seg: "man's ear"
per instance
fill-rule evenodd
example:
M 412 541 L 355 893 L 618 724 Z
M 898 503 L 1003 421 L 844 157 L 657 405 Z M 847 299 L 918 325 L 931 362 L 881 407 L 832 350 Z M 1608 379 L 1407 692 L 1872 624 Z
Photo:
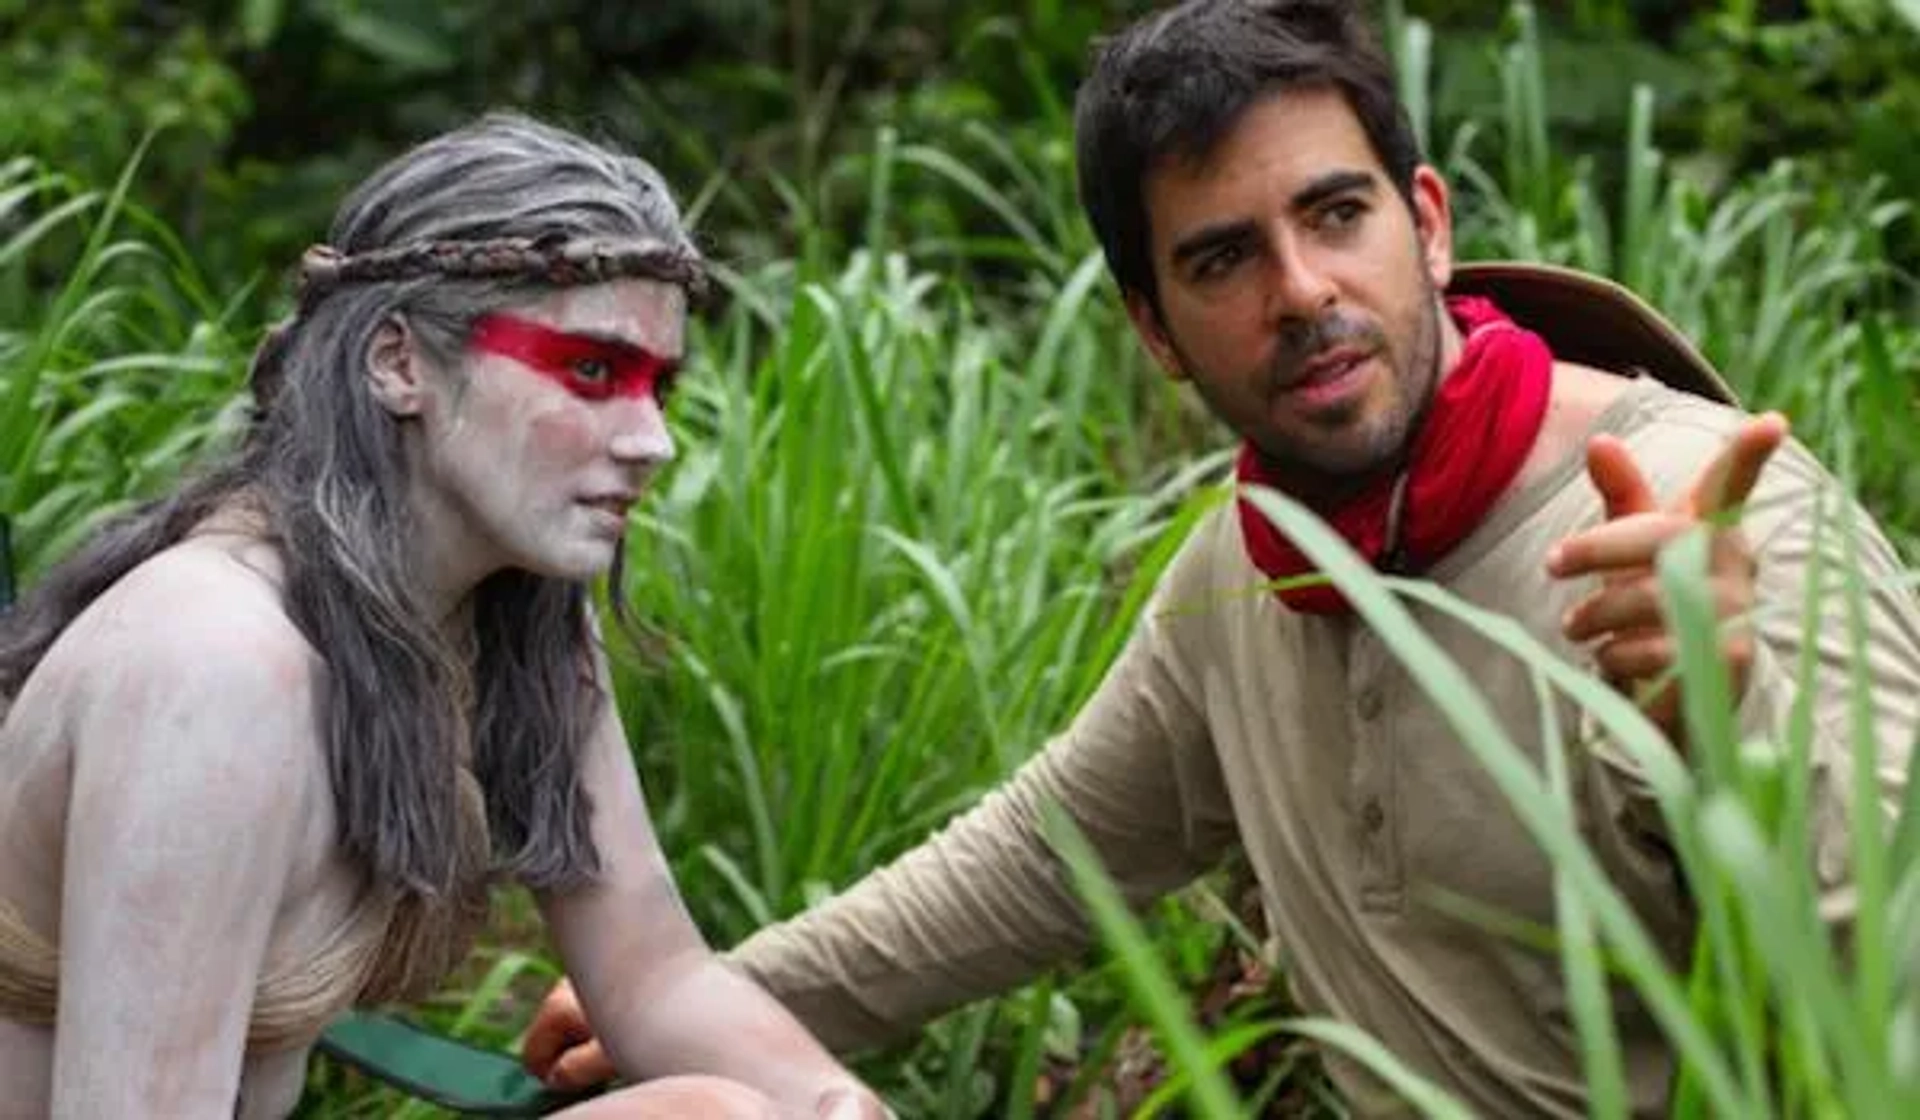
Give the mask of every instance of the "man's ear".
M 1125 304 L 1129 318 L 1138 337 L 1165 373 L 1175 381 L 1188 380 L 1188 375 L 1161 317 L 1147 296 L 1139 292 L 1128 292 L 1125 296 Z
M 1417 235 L 1420 241 L 1424 265 L 1435 288 L 1443 292 L 1450 282 L 1453 268 L 1452 221 L 1449 190 L 1444 180 L 1433 167 L 1422 163 L 1416 168 L 1412 182 L 1412 199 Z
M 405 319 L 397 314 L 388 317 L 376 330 L 367 352 L 367 369 L 371 392 L 376 402 L 397 417 L 416 417 L 424 406 L 427 390 L 425 380 L 428 371 Z

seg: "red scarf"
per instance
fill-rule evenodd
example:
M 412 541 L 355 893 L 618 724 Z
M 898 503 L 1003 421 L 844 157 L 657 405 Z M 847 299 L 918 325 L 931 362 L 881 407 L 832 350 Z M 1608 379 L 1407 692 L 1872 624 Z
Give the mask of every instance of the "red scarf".
M 1448 298 L 1447 309 L 1466 337 L 1457 366 L 1442 381 L 1412 445 L 1407 462 L 1398 541 L 1388 540 L 1396 477 L 1388 476 L 1341 504 L 1312 508 L 1372 565 L 1415 574 L 1431 566 L 1476 528 L 1516 475 L 1536 441 L 1547 412 L 1553 357 L 1543 338 L 1515 324 L 1489 300 L 1473 297 Z M 1237 505 L 1246 548 L 1255 565 L 1275 580 L 1313 573 L 1309 560 L 1244 498 Z M 1329 583 L 1276 591 L 1283 604 L 1297 611 L 1321 614 L 1349 612 L 1345 597 Z M 1288 492 L 1286 480 L 1271 469 L 1250 443 L 1243 447 L 1237 466 L 1238 480 Z

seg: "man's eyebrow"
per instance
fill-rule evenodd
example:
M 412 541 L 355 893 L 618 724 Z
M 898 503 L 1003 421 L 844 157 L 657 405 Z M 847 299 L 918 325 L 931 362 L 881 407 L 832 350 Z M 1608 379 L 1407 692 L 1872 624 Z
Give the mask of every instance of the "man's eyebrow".
M 1320 176 L 1296 192 L 1289 200 L 1290 209 L 1304 212 L 1333 197 L 1353 191 L 1372 195 L 1378 192 L 1380 183 L 1376 175 L 1364 170 L 1338 170 Z M 1225 245 L 1241 242 L 1257 234 L 1256 224 L 1250 219 L 1237 219 L 1201 227 L 1177 241 L 1171 252 L 1172 263 L 1178 265 Z
M 1361 192 L 1371 195 L 1379 190 L 1379 180 L 1375 175 L 1365 170 L 1339 170 L 1330 172 L 1315 179 L 1295 193 L 1290 200 L 1290 207 L 1297 211 L 1309 210 L 1332 197 L 1351 192 Z

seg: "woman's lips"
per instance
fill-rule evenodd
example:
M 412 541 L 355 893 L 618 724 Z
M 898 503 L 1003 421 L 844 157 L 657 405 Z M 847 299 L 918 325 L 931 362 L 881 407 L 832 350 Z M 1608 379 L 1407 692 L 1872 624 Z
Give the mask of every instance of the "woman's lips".
M 578 504 L 589 512 L 600 527 L 614 533 L 624 533 L 634 499 L 626 496 L 605 496 L 580 500 Z

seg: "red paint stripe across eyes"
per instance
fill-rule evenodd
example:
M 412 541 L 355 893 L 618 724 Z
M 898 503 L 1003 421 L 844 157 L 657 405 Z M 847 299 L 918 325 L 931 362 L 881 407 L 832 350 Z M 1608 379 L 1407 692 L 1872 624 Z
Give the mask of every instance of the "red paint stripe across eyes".
M 618 397 L 642 398 L 650 395 L 663 404 L 679 368 L 679 363 L 633 345 L 580 336 L 503 314 L 487 314 L 475 321 L 468 343 L 474 349 L 513 360 L 587 401 Z

